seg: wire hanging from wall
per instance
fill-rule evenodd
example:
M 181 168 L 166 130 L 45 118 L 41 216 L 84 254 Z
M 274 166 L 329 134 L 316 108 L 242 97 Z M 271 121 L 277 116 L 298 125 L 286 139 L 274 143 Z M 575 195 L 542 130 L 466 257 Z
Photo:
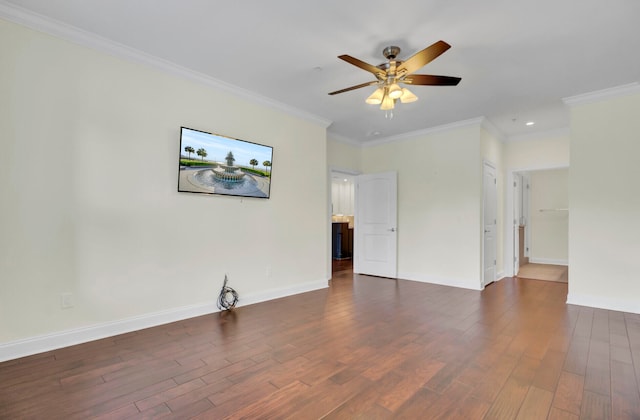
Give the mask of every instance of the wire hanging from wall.
M 224 281 L 218 300 L 217 305 L 220 310 L 228 310 L 233 309 L 236 305 L 239 299 L 238 294 L 233 288 L 227 286 L 228 280 L 226 273 L 225 275 Z

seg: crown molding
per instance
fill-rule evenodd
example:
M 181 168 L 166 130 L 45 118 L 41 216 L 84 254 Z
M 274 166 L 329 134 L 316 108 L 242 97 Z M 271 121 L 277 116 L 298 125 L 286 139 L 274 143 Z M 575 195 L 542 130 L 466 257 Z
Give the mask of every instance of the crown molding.
M 33 12 L 0 0 L 0 18 L 61 39 L 104 53 L 129 61 L 145 65 L 175 76 L 186 79 L 218 89 L 243 98 L 255 103 L 272 108 L 319 125 L 326 129 L 333 121 L 306 112 L 256 93 L 219 80 L 199 72 L 194 71 L 171 62 L 105 38 L 98 35 Z
M 563 98 L 565 105 L 571 106 L 587 104 L 598 102 L 604 100 L 611 99 L 623 96 L 640 93 L 640 84 L 636 82 L 631 83 L 606 89 L 596 91 L 574 96 Z
M 483 128 L 493 136 L 499 141 L 503 144 L 506 140 L 506 136 L 488 119 L 489 118 L 483 117 L 481 125 L 482 129 Z
M 436 126 L 421 130 L 401 134 L 384 138 L 374 140 L 363 143 L 363 147 L 371 147 L 393 142 L 406 140 L 435 133 L 448 131 L 471 126 L 481 126 L 484 119 L 484 117 L 478 117 L 480 118 L 475 118 L 442 125 Z

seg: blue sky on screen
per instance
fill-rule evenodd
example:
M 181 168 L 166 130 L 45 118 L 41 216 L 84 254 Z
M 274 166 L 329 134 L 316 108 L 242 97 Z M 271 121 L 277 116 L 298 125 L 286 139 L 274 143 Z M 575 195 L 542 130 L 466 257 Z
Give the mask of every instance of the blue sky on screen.
M 207 152 L 206 160 L 219 162 L 223 162 L 229 151 L 232 151 L 235 158 L 235 166 L 251 166 L 249 161 L 254 158 L 259 162 L 257 166 L 262 168 L 264 160 L 272 161 L 272 151 L 271 147 L 256 144 L 219 135 L 211 134 L 185 128 L 182 128 L 181 145 L 180 154 L 186 156 L 184 149 L 187 145 L 193 147 L 196 151 L 203 147 Z M 200 157 L 196 154 L 192 152 L 191 157 L 197 159 Z

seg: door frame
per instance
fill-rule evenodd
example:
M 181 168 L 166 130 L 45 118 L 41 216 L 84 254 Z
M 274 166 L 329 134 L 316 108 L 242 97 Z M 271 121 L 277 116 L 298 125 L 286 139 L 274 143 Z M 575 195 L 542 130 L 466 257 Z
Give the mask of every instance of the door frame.
M 517 173 L 526 172 L 560 169 L 566 169 L 570 168 L 570 164 L 561 164 L 559 165 L 537 166 L 529 167 L 509 168 L 507 172 L 507 178 L 505 204 L 506 204 L 504 223 L 505 242 L 504 251 L 504 264 L 505 276 L 512 277 L 516 275 L 514 271 L 515 246 L 514 245 L 515 238 L 514 227 L 514 221 L 516 218 L 514 202 L 514 191 L 513 184 Z
M 356 176 L 361 174 L 361 172 L 354 170 L 332 166 L 330 164 L 327 174 L 327 214 L 328 212 L 327 221 L 327 225 L 326 229 L 327 233 L 327 259 L 326 266 L 327 278 L 329 281 L 332 277 L 332 223 L 332 182 L 333 174 L 343 174 L 351 176 Z M 354 216 L 357 211 L 355 198 L 354 200 Z M 355 248 L 354 253 L 355 255 Z
M 485 175 L 486 168 L 487 166 L 493 169 L 495 184 L 495 200 L 494 205 L 495 211 L 494 241 L 493 239 L 494 256 L 497 261 L 498 224 L 497 226 L 498 210 L 498 188 L 497 183 L 498 175 L 496 165 L 489 160 L 483 159 L 482 174 L 482 210 L 481 225 L 482 233 L 481 272 L 481 289 L 484 289 L 487 285 L 496 281 L 497 272 L 498 270 L 497 263 L 494 263 L 494 277 L 490 282 L 485 282 L 484 276 L 485 274 L 485 235 L 484 231 L 485 227 L 484 223 L 485 215 L 485 205 L 487 198 L 487 192 L 484 187 Z

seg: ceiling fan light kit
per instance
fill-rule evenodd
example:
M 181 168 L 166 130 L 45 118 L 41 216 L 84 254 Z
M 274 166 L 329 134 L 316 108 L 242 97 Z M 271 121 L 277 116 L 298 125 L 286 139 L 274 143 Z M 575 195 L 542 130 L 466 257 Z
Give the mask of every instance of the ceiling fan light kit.
M 367 104 L 378 105 L 382 103 L 382 100 L 384 96 L 384 90 L 382 87 L 378 87 L 365 101 Z
M 393 82 L 389 87 L 389 94 L 387 95 L 393 99 L 399 99 L 402 95 L 402 91 L 400 87 L 397 83 Z
M 409 103 L 417 101 L 418 97 L 406 88 L 399 85 L 402 84 L 440 86 L 456 86 L 462 78 L 447 76 L 412 74 L 436 58 L 450 48 L 450 45 L 443 41 L 439 41 L 409 57 L 406 61 L 395 60 L 401 49 L 396 46 L 386 47 L 383 52 L 387 62 L 374 66 L 348 55 L 342 55 L 337 57 L 347 62 L 371 73 L 375 76 L 377 80 L 328 93 L 333 95 L 373 85 L 378 85 L 375 91 L 364 101 L 368 104 L 380 105 L 380 109 L 388 112 L 393 109 L 398 98 L 401 103 Z
M 385 111 L 393 109 L 395 104 L 395 100 L 393 99 L 388 95 L 386 95 L 383 99 L 381 104 L 380 109 Z
M 418 100 L 418 97 L 406 88 L 402 88 L 402 95 L 400 98 L 401 103 L 409 103 L 414 102 Z

